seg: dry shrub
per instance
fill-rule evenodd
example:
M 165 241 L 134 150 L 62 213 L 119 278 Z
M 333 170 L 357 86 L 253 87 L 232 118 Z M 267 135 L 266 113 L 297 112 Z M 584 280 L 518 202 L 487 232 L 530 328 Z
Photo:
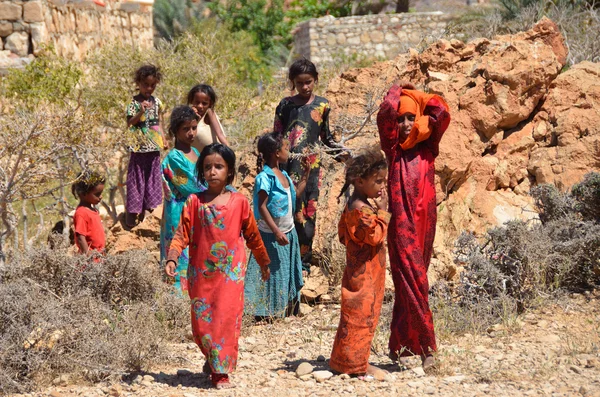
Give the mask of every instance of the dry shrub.
M 182 338 L 189 312 L 186 302 L 173 294 L 168 286 L 161 281 L 161 277 L 147 252 L 132 251 L 122 255 L 109 256 L 102 263 L 80 257 L 68 256 L 65 250 L 41 249 L 29 254 L 22 254 L 12 260 L 1 275 L 0 294 L 0 361 L 4 364 L 0 368 L 0 393 L 23 392 L 43 385 L 61 373 L 92 381 L 147 368 L 154 363 L 168 358 L 164 349 L 165 342 Z
M 571 193 L 562 193 L 556 187 L 549 185 L 536 186 L 531 193 L 536 203 L 542 222 L 529 223 L 516 220 L 508 222 L 503 226 L 490 229 L 482 239 L 477 239 L 473 234 L 463 233 L 456 241 L 456 261 L 466 268 L 454 289 L 441 284 L 432 290 L 432 307 L 446 327 L 456 332 L 474 331 L 514 316 L 541 301 L 566 291 L 580 291 L 600 285 L 600 226 L 597 215 L 597 209 L 600 202 L 600 173 L 589 173 L 580 184 L 574 186 Z

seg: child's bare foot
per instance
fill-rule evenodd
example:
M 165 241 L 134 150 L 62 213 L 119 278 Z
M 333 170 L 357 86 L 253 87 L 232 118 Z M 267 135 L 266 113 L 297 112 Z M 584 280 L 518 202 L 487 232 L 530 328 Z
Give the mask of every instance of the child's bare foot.
M 234 388 L 235 386 L 231 383 L 229 379 L 228 374 L 224 374 L 212 373 L 211 377 L 211 381 L 213 385 L 216 389 L 225 389 Z
M 426 371 L 434 368 L 436 363 L 434 358 L 433 355 L 428 355 L 426 356 L 422 356 L 422 367 L 424 371 Z
M 387 378 L 388 372 L 373 365 L 369 364 L 368 365 L 366 374 L 369 375 L 373 376 L 373 378 L 379 381 L 383 381 L 387 380 Z

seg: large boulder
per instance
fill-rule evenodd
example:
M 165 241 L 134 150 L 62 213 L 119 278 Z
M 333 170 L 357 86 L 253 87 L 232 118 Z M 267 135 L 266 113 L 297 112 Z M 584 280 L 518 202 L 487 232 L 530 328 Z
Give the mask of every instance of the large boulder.
M 579 181 L 586 172 L 599 169 L 600 131 L 600 65 L 586 62 L 574 66 L 560 75 L 566 61 L 567 49 L 556 23 L 544 18 L 532 29 L 526 32 L 466 43 L 456 40 L 440 40 L 421 53 L 412 50 L 391 61 L 379 63 L 367 68 L 350 70 L 331 82 L 325 95 L 333 105 L 332 124 L 339 137 L 348 138 L 362 127 L 357 138 L 347 140 L 346 145 L 354 149 L 378 142 L 374 115 L 383 96 L 393 81 L 399 79 L 411 81 L 421 89 L 444 96 L 451 109 L 452 121 L 441 143 L 440 154 L 436 161 L 436 175 L 438 202 L 438 224 L 430 275 L 433 279 L 457 275 L 452 263 L 453 244 L 458 234 L 465 229 L 480 234 L 513 218 L 528 219 L 536 217 L 529 191 L 531 186 L 540 183 L 554 183 L 564 189 Z M 316 249 L 338 259 L 344 259 L 334 251 L 342 249 L 334 238 L 341 208 L 336 199 L 343 181 L 343 168 L 334 163 L 328 169 L 319 205 L 321 222 L 317 226 Z

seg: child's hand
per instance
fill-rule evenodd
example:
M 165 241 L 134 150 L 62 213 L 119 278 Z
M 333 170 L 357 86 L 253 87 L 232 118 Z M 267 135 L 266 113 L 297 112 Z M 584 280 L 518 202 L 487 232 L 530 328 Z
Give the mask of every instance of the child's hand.
M 175 273 L 177 263 L 173 260 L 168 260 L 165 267 L 165 273 L 170 277 L 175 277 L 176 273 L 176 271 Z
M 311 168 L 311 162 L 309 157 L 308 156 L 304 156 L 303 158 L 302 156 L 301 165 L 303 170 L 303 174 L 307 176 L 310 172 Z
M 266 266 L 262 266 L 261 269 L 261 277 L 263 281 L 265 281 L 269 280 L 270 276 L 270 269 L 268 265 Z
M 289 244 L 289 241 L 287 237 L 284 233 L 279 230 L 275 233 L 276 241 L 277 241 L 279 245 L 284 246 Z
M 146 111 L 148 108 L 152 106 L 152 103 L 150 101 L 146 100 L 140 103 L 142 110 L 142 111 Z
M 387 188 L 384 187 L 381 192 L 381 195 L 375 200 L 377 207 L 381 210 L 387 210 L 388 208 L 388 197 Z

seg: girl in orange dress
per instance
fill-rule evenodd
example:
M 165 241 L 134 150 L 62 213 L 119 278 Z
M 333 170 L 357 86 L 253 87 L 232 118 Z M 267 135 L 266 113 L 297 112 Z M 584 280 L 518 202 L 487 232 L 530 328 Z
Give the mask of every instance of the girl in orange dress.
M 383 371 L 368 363 L 371 345 L 378 322 L 384 294 L 386 255 L 384 243 L 391 214 L 386 211 L 388 203 L 386 185 L 387 163 L 382 153 L 377 149 L 371 149 L 347 162 L 345 184 L 340 195 L 344 194 L 350 184 L 355 188 L 339 221 L 338 230 L 340 242 L 346 246 L 346 258 L 347 262 L 342 281 L 342 293 L 341 316 L 330 360 L 330 366 L 334 371 L 355 375 L 375 375 L 377 371 Z M 374 206 L 369 199 L 375 199 Z
M 244 239 L 261 269 L 262 279 L 267 280 L 270 274 L 268 265 L 270 261 L 248 201 L 242 194 L 234 191 L 229 185 L 233 181 L 235 169 L 235 153 L 223 144 L 210 144 L 203 149 L 197 163 L 197 173 L 202 184 L 207 186 L 207 190 L 189 196 L 183 208 L 179 226 L 170 246 L 165 271 L 169 277 L 174 277 L 178 259 L 185 248 L 189 246 L 190 256 L 187 274 L 191 304 L 191 317 L 194 339 L 207 359 L 203 371 L 211 373 L 211 381 L 216 388 L 232 387 L 228 375 L 236 368 L 238 352 L 238 340 L 241 328 L 244 302 L 244 279 L 246 271 L 246 256 L 244 248 Z

